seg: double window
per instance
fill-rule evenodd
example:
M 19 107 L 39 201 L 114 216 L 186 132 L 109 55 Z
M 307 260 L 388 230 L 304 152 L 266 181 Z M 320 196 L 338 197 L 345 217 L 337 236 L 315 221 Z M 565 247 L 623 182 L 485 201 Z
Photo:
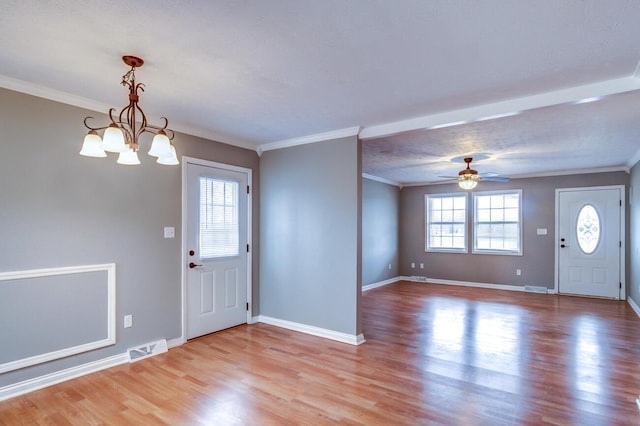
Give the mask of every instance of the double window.
M 481 192 L 472 194 L 472 253 L 479 253 L 522 255 L 522 210 L 521 206 L 522 190 L 510 190 L 497 192 Z M 426 230 L 426 251 L 453 252 L 467 252 L 467 218 L 469 214 L 467 207 L 467 194 L 435 194 L 425 196 Z

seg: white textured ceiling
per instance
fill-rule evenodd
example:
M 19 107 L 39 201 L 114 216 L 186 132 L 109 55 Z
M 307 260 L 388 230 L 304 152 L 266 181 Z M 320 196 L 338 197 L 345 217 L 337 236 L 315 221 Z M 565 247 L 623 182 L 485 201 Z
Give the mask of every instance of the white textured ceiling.
M 360 127 L 363 141 L 363 172 L 401 183 L 430 182 L 463 168 L 459 158 L 470 153 L 485 159 L 473 165 L 478 169 L 512 176 L 583 169 L 627 167 L 638 156 L 640 127 L 637 65 L 640 58 L 640 2 L 621 0 L 545 0 L 541 1 L 465 0 L 260 0 L 174 1 L 164 0 L 56 1 L 4 0 L 0 5 L 0 86 L 103 111 L 110 106 L 121 108 L 126 101 L 126 90 L 118 84 L 126 68 L 119 58 L 126 53 L 141 56 L 146 62 L 136 75 L 146 86 L 140 104 L 151 117 L 167 116 L 173 129 L 251 148 L 345 128 Z M 594 96 L 605 96 L 598 102 L 576 105 L 571 102 Z M 520 115 L 483 121 L 477 119 L 516 111 Z M 467 123 L 434 130 L 428 128 L 459 121 Z M 79 122 L 79 140 L 84 129 Z

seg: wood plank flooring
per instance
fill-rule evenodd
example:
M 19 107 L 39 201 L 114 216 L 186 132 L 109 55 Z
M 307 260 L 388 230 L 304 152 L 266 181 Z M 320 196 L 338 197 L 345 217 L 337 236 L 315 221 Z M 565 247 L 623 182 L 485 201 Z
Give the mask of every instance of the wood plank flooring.
M 163 355 L 105 370 L 0 403 L 0 425 L 155 425 L 324 425 L 328 424 L 377 425 L 640 425 L 640 412 L 634 402 L 640 392 L 640 320 L 626 302 L 403 282 L 364 292 L 363 299 L 365 344 L 357 347 L 261 324 L 241 326 L 196 339 Z

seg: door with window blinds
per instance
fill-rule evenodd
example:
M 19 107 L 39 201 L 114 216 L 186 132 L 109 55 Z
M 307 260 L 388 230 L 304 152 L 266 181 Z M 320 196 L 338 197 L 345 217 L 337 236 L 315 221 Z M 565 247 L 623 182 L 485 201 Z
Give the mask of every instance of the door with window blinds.
M 232 170 L 195 164 L 187 164 L 187 257 L 187 338 L 193 338 L 247 322 L 247 189 L 248 177 L 246 173 Z

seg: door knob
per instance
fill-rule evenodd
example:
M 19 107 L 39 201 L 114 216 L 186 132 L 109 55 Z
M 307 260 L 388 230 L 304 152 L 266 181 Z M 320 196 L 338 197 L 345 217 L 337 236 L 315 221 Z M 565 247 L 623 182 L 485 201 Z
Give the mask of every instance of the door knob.
M 561 247 L 562 248 L 566 248 L 567 246 L 565 244 L 561 244 L 560 248 Z
M 203 265 L 201 264 L 197 264 L 193 262 L 190 262 L 188 266 L 192 269 L 198 267 Z

